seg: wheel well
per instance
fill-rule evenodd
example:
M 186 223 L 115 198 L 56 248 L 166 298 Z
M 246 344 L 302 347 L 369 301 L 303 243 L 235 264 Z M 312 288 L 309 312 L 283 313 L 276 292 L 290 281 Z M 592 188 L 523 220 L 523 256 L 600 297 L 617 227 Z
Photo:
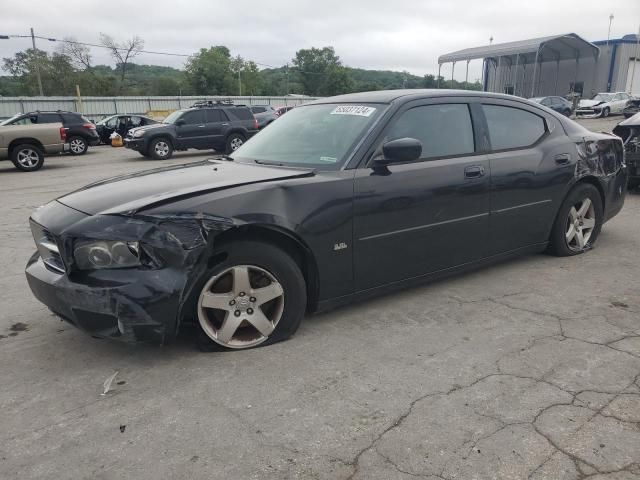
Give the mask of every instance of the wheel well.
M 580 179 L 574 186 L 583 183 L 588 183 L 592 185 L 597 189 L 600 194 L 603 210 L 604 212 L 605 206 L 605 193 L 600 183 L 596 177 L 591 176 L 587 176 Z
M 168 135 L 164 134 L 157 134 L 149 139 L 147 143 L 147 147 L 148 146 L 153 142 L 158 139 L 162 139 L 166 141 L 170 144 L 173 149 L 175 149 L 175 143 L 172 137 Z
M 227 140 L 232 134 L 238 134 L 242 136 L 242 137 L 246 139 L 247 137 L 246 133 L 244 131 L 237 129 L 233 129 L 235 130 L 231 130 L 227 136 Z
M 300 268 L 305 280 L 307 292 L 307 311 L 312 312 L 317 308 L 318 298 L 318 271 L 316 261 L 310 249 L 294 234 L 276 227 L 259 225 L 247 225 L 228 230 L 216 237 L 213 244 L 217 247 L 227 245 L 239 240 L 250 240 L 258 242 L 268 243 L 283 250 L 293 258 Z
M 44 148 L 40 141 L 36 139 L 30 138 L 17 138 L 9 143 L 8 150 L 10 156 L 14 148 L 20 145 L 25 144 L 33 145 L 39 148 L 44 153 Z

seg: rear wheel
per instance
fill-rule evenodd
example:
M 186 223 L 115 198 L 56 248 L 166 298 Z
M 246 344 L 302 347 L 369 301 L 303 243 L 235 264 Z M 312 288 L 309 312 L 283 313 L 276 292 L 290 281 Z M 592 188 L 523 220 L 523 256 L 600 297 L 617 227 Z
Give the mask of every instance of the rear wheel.
M 246 141 L 243 135 L 236 133 L 232 133 L 227 139 L 225 150 L 225 153 L 229 154 L 237 150 Z
M 73 155 L 84 155 L 88 149 L 88 145 L 85 139 L 81 137 L 77 136 L 73 136 L 68 140 L 69 144 L 69 152 Z
M 287 253 L 269 244 L 246 241 L 239 241 L 232 244 L 226 260 L 214 268 L 204 277 L 195 299 L 195 315 L 201 328 L 198 343 L 202 350 L 246 349 L 283 340 L 294 334 L 300 324 L 306 310 L 306 290 L 304 278 L 298 265 Z
M 165 160 L 171 158 L 173 152 L 173 148 L 171 144 L 167 139 L 163 138 L 159 138 L 151 141 L 149 145 L 147 154 L 153 158 L 157 160 Z
M 27 144 L 21 144 L 11 150 L 11 160 L 16 168 L 22 171 L 35 171 L 40 169 L 44 162 L 44 155 L 41 149 L 35 145 Z
M 583 253 L 593 247 L 601 230 L 603 217 L 603 208 L 600 193 L 592 184 L 582 183 L 576 186 L 569 194 L 563 203 L 559 211 L 552 230 L 549 252 L 558 256 L 570 256 Z

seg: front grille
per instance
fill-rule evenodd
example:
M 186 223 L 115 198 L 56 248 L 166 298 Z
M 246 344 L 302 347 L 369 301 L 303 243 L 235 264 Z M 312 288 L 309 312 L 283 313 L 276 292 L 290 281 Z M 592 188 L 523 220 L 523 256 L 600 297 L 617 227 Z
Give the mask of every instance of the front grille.
M 49 269 L 61 274 L 65 274 L 65 265 L 62 258 L 57 240 L 53 234 L 52 234 L 42 226 L 31 220 L 30 224 L 34 240 L 36 244 L 39 253 L 44 263 Z

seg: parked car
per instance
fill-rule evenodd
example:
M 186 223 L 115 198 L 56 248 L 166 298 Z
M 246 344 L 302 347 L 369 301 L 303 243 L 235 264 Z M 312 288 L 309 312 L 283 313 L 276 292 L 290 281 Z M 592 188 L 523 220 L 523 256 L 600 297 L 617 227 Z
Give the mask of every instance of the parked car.
M 94 146 L 100 144 L 100 139 L 96 130 L 96 126 L 89 120 L 81 114 L 73 112 L 63 111 L 39 111 L 22 114 L 18 114 L 11 118 L 1 123 L 0 126 L 57 123 L 61 122 L 65 126 L 69 148 L 69 153 L 73 155 L 82 155 L 86 153 L 89 146 Z
M 279 115 L 274 106 L 268 105 L 260 105 L 258 106 L 251 106 L 250 108 L 256 119 L 257 119 L 260 130 L 270 124 L 278 118 Z
M 639 113 L 621 122 L 613 129 L 613 133 L 622 138 L 626 154 L 626 160 L 629 176 L 628 189 L 636 189 L 640 184 L 640 113 Z
M 556 96 L 550 96 L 546 97 L 539 97 L 531 98 L 530 100 L 545 106 L 564 115 L 568 117 L 573 113 L 573 104 L 569 101 L 562 97 Z
M 352 94 L 322 99 L 297 107 L 228 156 L 100 181 L 62 197 L 33 212 L 30 220 L 37 251 L 27 263 L 26 274 L 32 292 L 56 314 L 95 335 L 126 340 L 171 340 L 185 323 L 193 320 L 200 329 L 201 348 L 243 349 L 276 342 L 293 335 L 305 315 L 529 252 L 548 251 L 561 257 L 587 253 L 595 244 L 603 224 L 621 210 L 625 199 L 627 176 L 621 139 L 612 134 L 593 133 L 568 118 L 532 102 L 507 95 L 451 90 L 394 90 Z
M 576 112 L 576 116 L 587 118 L 607 117 L 612 114 L 622 114 L 627 103 L 632 97 L 625 92 L 617 92 L 615 93 L 599 93 L 590 100 L 580 100 Z
M 96 129 L 102 144 L 111 144 L 110 135 L 116 131 L 120 136 L 124 138 L 130 129 L 159 123 L 158 121 L 145 116 L 139 115 L 119 114 L 104 118 L 96 123 Z
M 278 117 L 283 115 L 287 112 L 294 108 L 294 106 L 282 106 L 276 108 L 276 112 L 278 116 Z
M 124 140 L 125 147 L 138 151 L 143 156 L 161 160 L 170 158 L 175 150 L 182 151 L 192 148 L 201 150 L 212 149 L 228 153 L 233 152 L 258 131 L 258 123 L 248 107 L 225 104 L 205 103 L 189 108 L 178 110 L 170 114 L 160 123 L 140 127 L 129 130 Z
M 629 118 L 640 112 L 640 99 L 632 99 L 628 100 L 626 105 L 624 109 L 623 110 L 623 114 L 625 118 Z
M 61 123 L 46 123 L 46 124 L 8 125 L 0 128 L 0 160 L 10 159 L 17 169 L 28 172 L 39 170 L 44 165 L 44 156 L 56 154 L 66 151 L 69 147 L 66 130 Z

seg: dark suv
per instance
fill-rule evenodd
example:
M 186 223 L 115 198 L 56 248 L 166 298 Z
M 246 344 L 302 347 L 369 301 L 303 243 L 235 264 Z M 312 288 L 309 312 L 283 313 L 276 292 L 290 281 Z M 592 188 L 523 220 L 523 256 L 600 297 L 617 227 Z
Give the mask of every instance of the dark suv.
M 1 123 L 0 125 L 24 125 L 33 124 L 62 123 L 67 133 L 67 141 L 69 144 L 69 152 L 73 155 L 84 155 L 88 149 L 89 145 L 94 146 L 100 144 L 100 138 L 94 124 L 80 113 L 57 110 L 59 111 L 39 111 L 22 114 L 18 114 L 11 118 Z
M 124 141 L 126 147 L 137 151 L 144 156 L 160 160 L 170 158 L 175 150 L 183 151 L 192 148 L 201 150 L 212 149 L 229 153 L 233 152 L 258 131 L 258 123 L 248 107 L 228 104 L 201 103 L 189 108 L 175 111 L 165 118 L 162 123 L 130 129 Z

